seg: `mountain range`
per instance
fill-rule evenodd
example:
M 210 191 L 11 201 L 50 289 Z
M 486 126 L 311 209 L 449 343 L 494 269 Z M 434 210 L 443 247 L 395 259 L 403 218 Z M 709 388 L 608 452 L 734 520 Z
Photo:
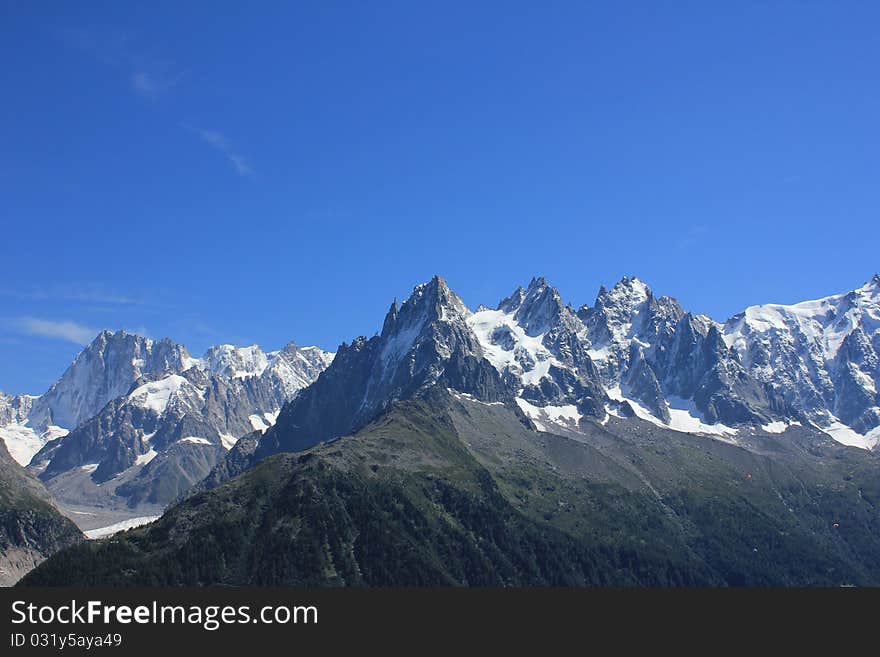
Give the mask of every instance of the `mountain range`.
M 684 432 L 710 435 L 736 444 L 738 433 L 753 427 L 774 435 L 798 424 L 822 430 L 842 443 L 872 450 L 880 440 L 880 359 L 880 277 L 876 276 L 856 291 L 794 306 L 753 306 L 722 324 L 684 311 L 674 298 L 656 296 L 641 279 L 625 277 L 609 290 L 601 288 L 594 304 L 574 310 L 543 278 L 536 278 L 500 302 L 494 310 L 481 306 L 472 313 L 439 276 L 418 287 L 400 308 L 395 300 L 387 314 L 380 334 L 341 345 L 333 362 L 317 380 L 283 408 L 276 424 L 256 440 L 241 441 L 207 481 L 217 483 L 274 453 L 300 450 L 354 432 L 379 416 L 389 405 L 433 386 L 446 387 L 487 403 L 514 403 L 538 430 L 576 429 L 588 421 L 606 423 L 609 416 L 631 418 Z
M 157 341 L 123 331 L 102 331 L 80 354 L 43 396 L 0 396 L 0 433 L 13 457 L 41 479 L 59 503 L 86 531 L 136 517 L 157 516 L 166 505 L 204 477 L 239 436 L 271 426 L 283 403 L 312 382 L 333 356 L 315 347 L 299 347 L 292 342 L 279 351 L 266 353 L 258 347 L 219 346 L 210 348 L 201 359 L 192 358 L 184 347 L 167 339 Z
M 156 524 L 129 532 L 111 548 L 101 542 L 71 548 L 38 569 L 25 581 L 149 583 L 165 571 L 171 583 L 307 583 L 390 584 L 425 583 L 842 583 L 879 581 L 877 567 L 866 563 L 880 553 L 874 497 L 880 424 L 880 276 L 854 291 L 794 305 L 756 305 L 722 323 L 686 311 L 672 297 L 656 296 L 641 279 L 626 277 L 577 310 L 541 277 L 517 289 L 495 307 L 470 310 L 439 276 L 417 287 L 404 303 L 393 302 L 378 334 L 341 344 L 335 354 L 290 345 L 277 352 L 223 346 L 193 360 L 181 345 L 122 333 L 101 333 L 46 394 L 0 399 L 0 432 L 14 456 L 43 481 L 58 503 L 81 527 L 157 514 L 177 500 Z M 704 514 L 717 502 L 719 517 L 754 530 L 752 556 L 770 545 L 777 553 L 753 568 L 748 558 L 733 571 L 720 554 L 742 540 L 725 534 Z M 376 563 L 408 544 L 412 561 L 378 575 Z M 218 557 L 187 575 L 179 566 L 204 549 L 212 541 Z M 596 539 L 616 504 L 627 531 Z M 856 517 L 859 530 L 844 542 L 829 516 Z M 432 528 L 447 553 L 413 533 L 413 523 Z M 781 564 L 800 551 L 816 578 Z M 302 553 L 302 561 L 264 551 L 270 545 Z M 106 568 L 122 563 L 131 575 L 124 582 Z M 390 522 L 387 537 L 373 526 L 381 516 Z M 498 527 L 489 540 L 480 527 Z M 216 570 L 234 562 L 237 570 Z

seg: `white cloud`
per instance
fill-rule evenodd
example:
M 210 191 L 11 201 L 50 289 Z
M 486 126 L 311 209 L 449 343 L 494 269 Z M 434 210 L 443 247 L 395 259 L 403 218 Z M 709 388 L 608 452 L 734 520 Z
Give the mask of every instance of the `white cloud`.
M 153 99 L 157 97 L 160 92 L 164 90 L 164 85 L 147 72 L 141 71 L 137 71 L 131 74 L 131 81 L 132 89 L 139 95 L 146 98 Z
M 232 145 L 226 136 L 216 131 L 208 130 L 200 130 L 199 135 L 204 142 L 223 155 L 233 167 L 238 174 L 242 176 L 249 176 L 253 174 L 253 170 L 247 160 L 233 149 Z
M 37 286 L 0 287 L 0 297 L 8 297 L 35 301 L 58 300 L 121 305 L 149 305 L 142 293 L 134 294 L 119 291 L 105 286 L 99 283 L 87 283 L 74 282 L 54 284 L 49 286 Z
M 71 321 L 55 321 L 29 317 L 21 317 L 14 321 L 14 325 L 20 331 L 27 334 L 64 340 L 83 345 L 88 343 L 100 332 L 96 329 L 90 328 Z
M 151 100 L 157 98 L 179 83 L 183 75 L 173 63 L 161 56 L 155 47 L 145 43 L 129 30 L 111 27 L 101 28 L 70 28 L 58 30 L 58 34 L 65 43 L 89 55 L 98 61 L 128 76 L 131 90 L 138 95 Z

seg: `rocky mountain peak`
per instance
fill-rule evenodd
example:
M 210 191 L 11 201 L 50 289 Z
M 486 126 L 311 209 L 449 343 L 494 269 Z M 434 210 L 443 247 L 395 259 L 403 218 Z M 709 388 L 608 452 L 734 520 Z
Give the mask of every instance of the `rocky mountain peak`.
M 581 307 L 577 314 L 586 326 L 590 340 L 594 347 L 608 347 L 613 351 L 619 352 L 618 357 L 622 356 L 627 350 L 633 331 L 637 330 L 648 314 L 643 311 L 657 304 L 648 285 L 636 277 L 624 276 L 609 290 L 601 286 L 593 307 L 585 306 Z M 634 324 L 642 316 L 638 325 Z
M 445 280 L 436 274 L 429 282 L 417 286 L 410 297 L 403 305 L 400 310 L 401 315 L 417 312 L 418 309 L 424 308 L 431 311 L 431 319 L 450 320 L 464 319 L 471 314 L 464 302 L 449 287 Z
M 250 376 L 260 376 L 268 365 L 268 356 L 259 346 L 255 345 L 240 347 L 229 344 L 224 344 L 209 348 L 202 360 L 206 368 L 213 373 L 232 378 L 242 378 Z
M 573 314 L 571 310 L 566 307 L 558 291 L 553 287 L 542 277 L 533 278 L 523 295 L 521 301 L 514 312 L 514 320 L 523 328 L 527 335 L 536 336 L 546 333 Z
M 880 275 L 875 274 L 870 281 L 867 282 L 863 287 L 856 291 L 857 293 L 861 293 L 861 295 L 875 301 L 880 299 Z
M 167 339 L 156 341 L 123 330 L 117 331 L 104 330 L 81 352 L 61 377 L 34 405 L 34 410 L 42 427 L 50 424 L 66 427 L 75 427 L 96 414 L 111 400 L 125 393 L 133 382 L 146 373 L 169 370 L 182 371 L 192 360 L 184 347 Z
M 256 461 L 275 452 L 297 449 L 349 433 L 372 420 L 396 401 L 412 398 L 430 389 L 453 389 L 486 401 L 495 401 L 510 395 L 495 368 L 483 357 L 480 343 L 467 323 L 472 313 L 441 277 L 436 276 L 429 281 L 415 287 L 409 298 L 400 305 L 394 302 L 386 315 L 381 333 L 369 339 L 359 337 L 351 345 L 341 344 L 331 364 L 315 382 L 284 407 L 276 425 L 265 434 L 253 456 Z
M 288 341 L 279 351 L 279 353 L 286 354 L 296 354 L 301 349 L 295 341 Z
M 611 307 L 630 312 L 641 304 L 649 300 L 653 294 L 648 285 L 636 277 L 623 276 L 612 288 L 603 295 L 597 296 L 596 306 Z
M 395 297 L 385 317 L 381 334 L 386 335 L 391 332 L 396 324 L 399 312 L 398 299 Z
M 463 323 L 471 313 L 464 303 L 448 286 L 444 279 L 435 275 L 430 281 L 416 286 L 408 299 L 398 307 L 397 300 L 393 302 L 384 320 L 381 336 L 386 344 L 385 352 L 407 350 L 420 334 L 437 322 Z
M 512 294 L 499 302 L 497 309 L 505 313 L 510 314 L 514 312 L 522 305 L 526 292 L 521 286 L 518 286 Z

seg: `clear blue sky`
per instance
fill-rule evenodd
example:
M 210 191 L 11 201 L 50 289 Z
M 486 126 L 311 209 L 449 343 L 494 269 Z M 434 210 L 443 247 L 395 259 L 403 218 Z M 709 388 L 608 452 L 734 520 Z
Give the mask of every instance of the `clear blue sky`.
M 448 2 L 122 3 L 0 2 L 0 390 L 42 393 L 97 329 L 122 327 L 184 342 L 196 356 L 215 342 L 258 343 L 271 350 L 290 340 L 328 347 L 378 329 L 390 301 L 438 272 L 470 305 L 493 304 L 535 274 L 543 274 L 575 305 L 593 301 L 598 287 L 634 273 L 691 309 L 723 319 L 752 303 L 797 301 L 855 288 L 880 269 L 880 83 L 880 10 L 877 3 L 761 2 L 458 3 Z

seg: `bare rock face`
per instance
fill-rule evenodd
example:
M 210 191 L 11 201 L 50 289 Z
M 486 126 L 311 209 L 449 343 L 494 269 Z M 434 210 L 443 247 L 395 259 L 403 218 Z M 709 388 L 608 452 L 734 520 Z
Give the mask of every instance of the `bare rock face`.
M 362 337 L 340 346 L 332 363 L 313 384 L 284 407 L 275 426 L 265 434 L 254 454 L 255 461 L 281 451 L 295 451 L 354 431 L 372 420 L 396 401 L 410 398 L 434 386 L 453 388 L 488 402 L 513 399 L 511 393 L 499 374 L 484 357 L 480 342 L 467 323 L 471 313 L 458 296 L 451 291 L 443 279 L 437 277 L 415 288 L 411 296 L 399 308 L 395 300 L 386 316 L 381 334 L 369 339 Z
M 45 488 L 12 459 L 5 447 L 0 442 L 0 586 L 11 586 L 32 569 L 57 551 L 83 540 L 83 536 L 73 523 L 58 512 Z

